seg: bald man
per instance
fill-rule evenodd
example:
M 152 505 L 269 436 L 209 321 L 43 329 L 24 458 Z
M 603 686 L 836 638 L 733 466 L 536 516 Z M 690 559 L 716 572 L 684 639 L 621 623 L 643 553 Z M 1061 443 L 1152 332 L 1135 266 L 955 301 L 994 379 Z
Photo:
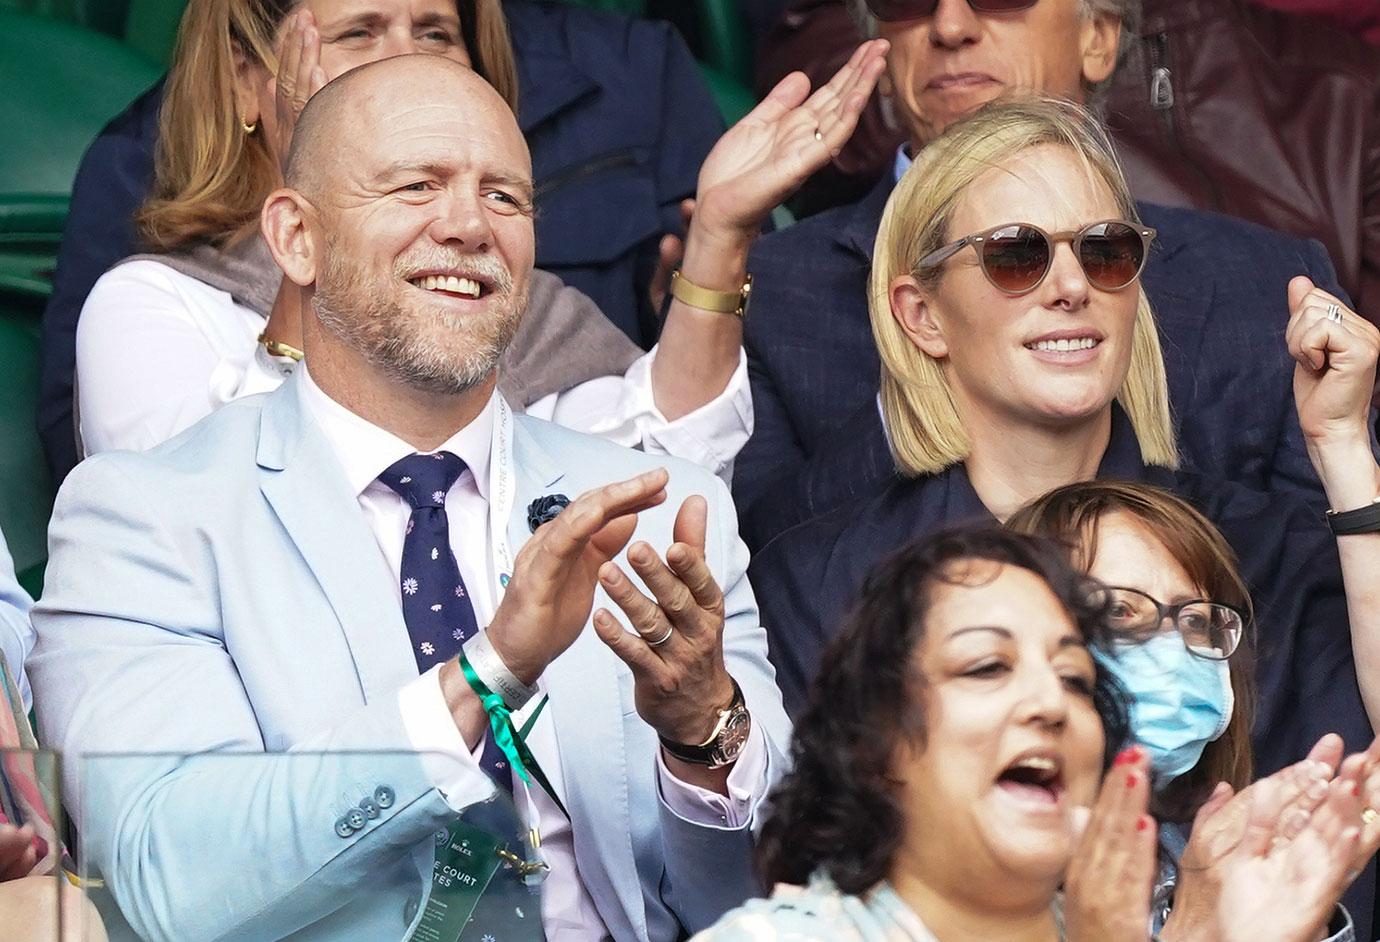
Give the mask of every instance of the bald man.
M 66 796 L 87 852 L 135 930 L 146 939 L 454 939 L 474 908 L 464 939 L 671 940 L 698 929 L 755 891 L 749 860 L 762 797 L 782 772 L 787 730 L 726 489 L 712 473 L 512 414 L 495 389 L 495 367 L 523 309 L 533 260 L 531 169 L 523 138 L 503 101 L 469 69 L 420 55 L 365 66 L 328 85 L 303 112 L 284 187 L 265 202 L 262 229 L 280 267 L 303 294 L 305 363 L 277 392 L 232 403 L 171 442 L 143 454 L 103 453 L 69 476 L 54 514 L 47 593 L 33 616 L 40 639 L 30 667 L 44 739 L 67 754 Z M 834 147 L 835 125 L 791 93 L 780 112 L 782 148 Z M 514 808 L 508 835 L 491 814 Z M 542 876 L 540 901 L 521 896 Z

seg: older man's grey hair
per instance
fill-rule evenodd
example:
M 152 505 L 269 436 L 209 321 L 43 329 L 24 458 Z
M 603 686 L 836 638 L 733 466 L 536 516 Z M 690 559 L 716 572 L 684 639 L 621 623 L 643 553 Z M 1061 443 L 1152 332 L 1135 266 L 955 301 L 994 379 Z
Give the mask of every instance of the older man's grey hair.
M 1119 20 L 1120 28 L 1117 63 L 1120 68 L 1133 54 L 1139 45 L 1139 31 L 1142 19 L 1142 0 L 1078 0 L 1079 15 L 1085 21 L 1092 18 L 1105 17 Z M 878 21 L 868 8 L 865 0 L 846 0 L 850 14 L 865 38 L 875 38 L 878 34 Z M 1096 113 L 1100 113 L 1110 79 L 1099 83 L 1090 83 L 1085 86 L 1085 105 Z

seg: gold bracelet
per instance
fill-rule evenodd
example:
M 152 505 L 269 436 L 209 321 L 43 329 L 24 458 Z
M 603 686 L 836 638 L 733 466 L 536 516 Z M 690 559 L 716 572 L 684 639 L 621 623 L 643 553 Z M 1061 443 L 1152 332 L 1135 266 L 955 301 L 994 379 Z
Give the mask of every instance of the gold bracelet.
M 288 344 L 268 338 L 266 334 L 260 334 L 257 341 L 263 345 L 268 353 L 273 356 L 289 358 L 296 362 L 300 362 L 304 356 L 302 351 Z
M 676 269 L 671 276 L 670 292 L 673 297 L 694 308 L 718 313 L 733 314 L 739 317 L 746 315 L 750 299 L 752 276 L 748 274 L 742 287 L 736 291 L 722 291 L 705 288 L 690 282 Z

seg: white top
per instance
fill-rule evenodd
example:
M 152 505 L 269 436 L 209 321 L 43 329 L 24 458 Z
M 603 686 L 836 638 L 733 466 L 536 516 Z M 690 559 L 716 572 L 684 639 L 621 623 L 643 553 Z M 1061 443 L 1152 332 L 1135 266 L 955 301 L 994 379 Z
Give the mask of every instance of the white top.
M 81 441 L 86 455 L 115 449 L 141 451 L 165 441 L 233 399 L 275 389 L 292 370 L 293 361 L 269 356 L 257 340 L 266 322 L 258 312 L 234 302 L 229 294 L 154 260 L 138 260 L 116 266 L 99 279 L 84 304 L 76 333 L 76 390 Z M 712 401 L 676 421 L 667 421 L 656 408 L 650 380 L 655 349 L 636 360 L 623 376 L 600 377 L 530 403 L 526 413 L 651 453 L 668 454 L 695 462 L 728 480 L 734 459 L 753 431 L 753 413 L 744 353 L 726 388 Z
M 490 519 L 491 463 L 500 415 L 496 393 L 478 417 L 437 449 L 458 455 L 468 466 L 447 494 L 445 503 L 452 549 L 480 626 L 489 624 L 502 591 L 492 534 L 504 530 Z M 407 501 L 376 479 L 388 466 L 415 451 L 410 445 L 349 411 L 324 393 L 303 368 L 301 392 L 305 403 L 339 460 L 390 571 L 400 573 L 406 527 L 412 511 Z M 400 712 L 412 747 L 422 754 L 424 767 L 441 794 L 457 810 L 487 798 L 495 788 L 478 766 L 479 745 L 471 752 L 460 735 L 442 694 L 437 666 L 399 691 Z M 528 815 L 535 814 L 550 875 L 541 888 L 543 927 L 549 942 L 598 942 L 609 935 L 577 870 L 571 824 L 540 787 L 531 787 Z M 741 827 L 765 792 L 767 764 L 764 734 L 755 725 L 744 750 L 727 779 L 730 798 L 678 781 L 657 756 L 659 792 L 669 808 L 686 820 L 715 827 Z M 547 709 L 532 730 L 527 742 L 557 793 L 565 791 L 554 725 Z M 541 700 L 538 696 L 513 717 L 520 727 Z M 513 781 L 519 809 L 523 810 L 523 782 Z M 399 607 L 402 588 L 395 579 Z

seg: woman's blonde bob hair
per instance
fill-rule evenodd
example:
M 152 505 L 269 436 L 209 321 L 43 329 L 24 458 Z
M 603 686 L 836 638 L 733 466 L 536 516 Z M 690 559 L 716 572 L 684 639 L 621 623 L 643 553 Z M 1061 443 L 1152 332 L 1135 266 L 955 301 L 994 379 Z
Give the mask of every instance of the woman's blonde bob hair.
M 223 245 L 255 229 L 263 199 L 279 184 L 280 170 L 261 133 L 246 134 L 235 104 L 236 51 L 274 73 L 278 69 L 274 46 L 278 29 L 301 0 L 189 0 L 181 21 L 172 65 L 166 82 L 155 160 L 155 178 L 149 197 L 136 217 L 140 234 L 149 249 L 166 251 L 201 242 Z M 488 81 L 516 112 L 518 76 L 500 0 L 456 0 L 463 38 L 475 71 Z
M 1111 189 L 1124 218 L 1138 222 L 1134 204 L 1110 143 L 1094 117 L 1078 105 L 1055 99 L 1023 98 L 992 103 L 954 125 L 922 151 L 889 198 L 875 244 L 869 299 L 873 334 L 882 361 L 881 398 L 892 452 L 899 471 L 909 477 L 935 473 L 967 459 L 971 446 L 952 396 L 944 365 L 917 348 L 892 315 L 889 288 L 895 277 L 913 274 L 925 288 L 933 289 L 942 277 L 943 267 L 922 273 L 914 271 L 919 260 L 964 233 L 949 233 L 949 223 L 960 197 L 979 176 L 1029 148 L 1051 144 L 1067 148 Z M 1171 418 L 1165 369 L 1154 318 L 1142 286 L 1137 282 L 1138 305 L 1129 368 L 1117 397 L 1132 423 L 1146 464 L 1177 468 L 1179 459 Z

